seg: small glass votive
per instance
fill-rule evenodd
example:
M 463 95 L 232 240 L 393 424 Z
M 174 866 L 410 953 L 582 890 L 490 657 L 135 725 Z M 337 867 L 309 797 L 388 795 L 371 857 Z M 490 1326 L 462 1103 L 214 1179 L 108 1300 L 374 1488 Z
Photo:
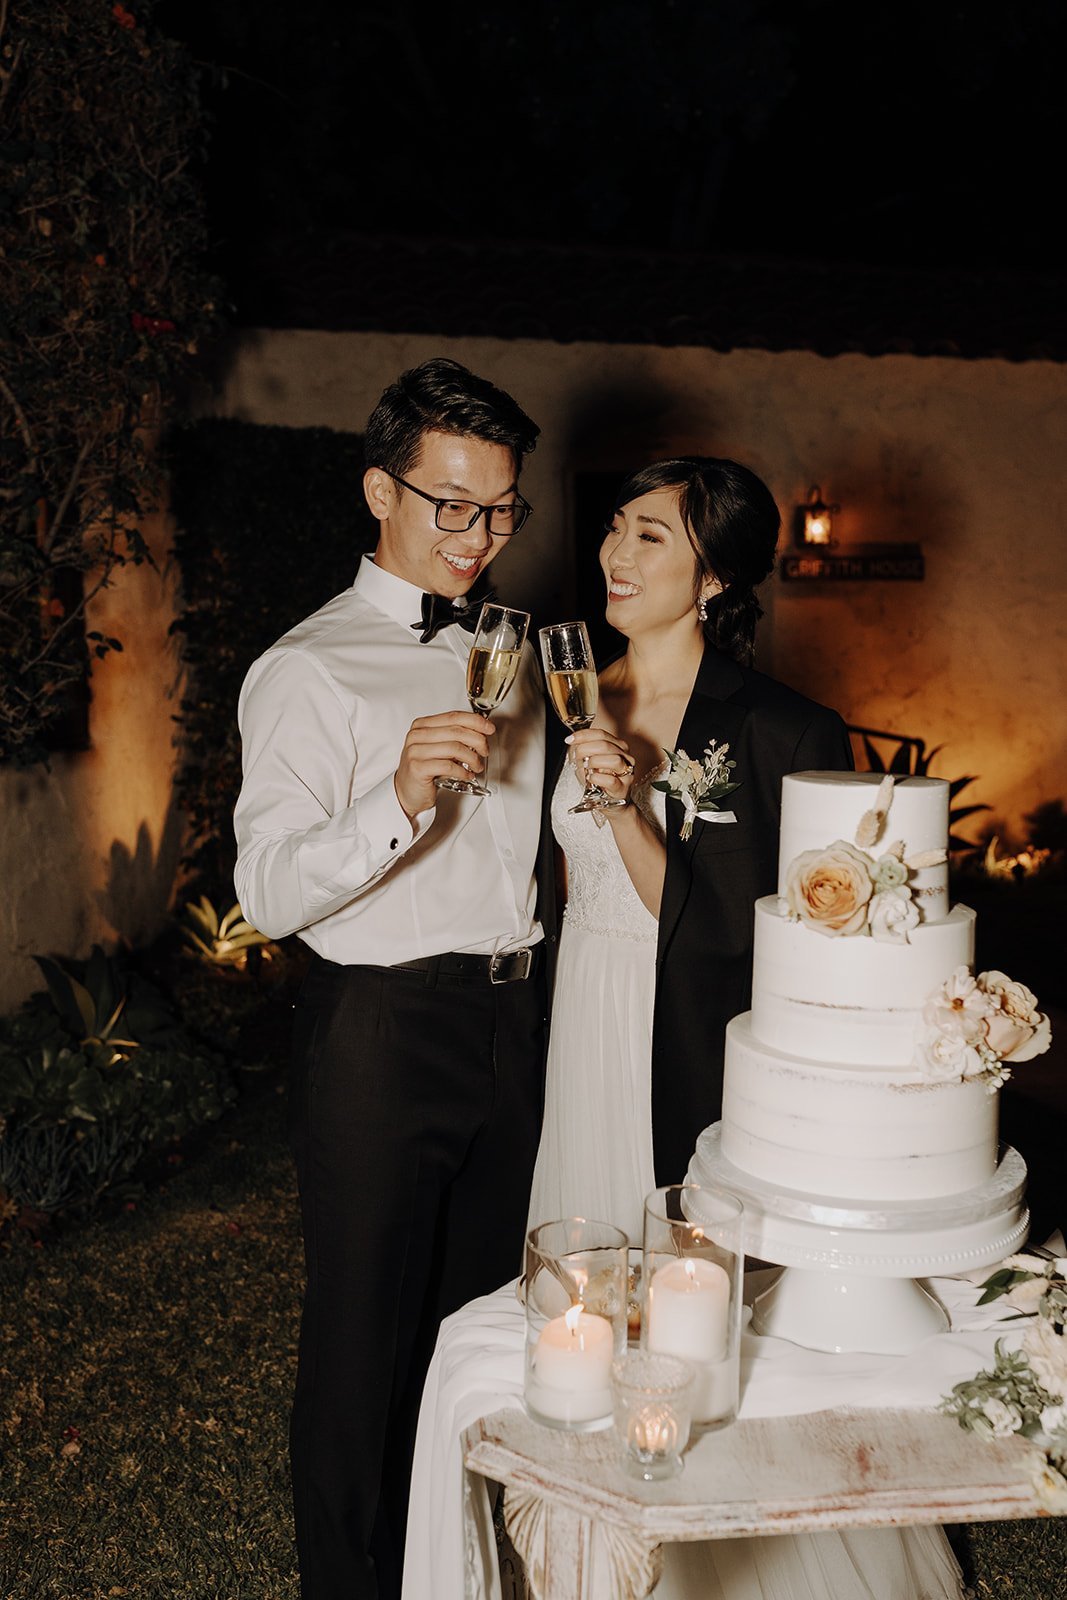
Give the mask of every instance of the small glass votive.
M 726 1191 L 688 1184 L 659 1187 L 645 1198 L 642 1286 L 643 1290 L 641 1345 L 644 1351 L 681 1358 L 693 1366 L 692 1422 L 695 1428 L 713 1429 L 734 1421 L 739 1405 L 739 1362 L 743 1283 L 743 1208 L 738 1198 Z
M 526 1355 L 524 1391 L 527 1410 L 534 1420 L 553 1428 L 587 1431 L 610 1426 L 612 1418 L 611 1366 L 627 1347 L 628 1235 L 609 1224 L 578 1218 L 541 1223 L 527 1234 L 525 1264 Z
M 616 1432 L 625 1448 L 627 1471 L 648 1482 L 671 1477 L 683 1469 L 682 1455 L 689 1438 L 695 1373 L 689 1363 L 675 1357 L 631 1350 L 613 1363 L 611 1378 Z

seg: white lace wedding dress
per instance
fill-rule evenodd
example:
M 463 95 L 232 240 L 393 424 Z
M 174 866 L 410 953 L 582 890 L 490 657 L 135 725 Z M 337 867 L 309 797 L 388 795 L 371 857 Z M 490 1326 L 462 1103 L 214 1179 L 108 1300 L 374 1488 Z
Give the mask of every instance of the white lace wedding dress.
M 567 814 L 582 792 L 578 776 L 567 762 L 556 787 L 551 808 L 553 831 L 567 858 L 568 894 L 554 990 L 543 1130 L 532 1187 L 529 1224 L 577 1215 L 608 1221 L 625 1230 L 636 1247 L 641 1245 L 643 1197 L 654 1185 L 651 1119 L 651 1047 L 657 924 L 635 892 L 607 824 L 598 828 L 591 813 Z M 940 1528 L 912 1527 L 791 1535 L 664 1546 L 664 1573 L 653 1600 L 948 1600 L 963 1594 L 959 1568 Z M 646 815 L 663 829 L 663 797 L 644 783 L 634 794 Z

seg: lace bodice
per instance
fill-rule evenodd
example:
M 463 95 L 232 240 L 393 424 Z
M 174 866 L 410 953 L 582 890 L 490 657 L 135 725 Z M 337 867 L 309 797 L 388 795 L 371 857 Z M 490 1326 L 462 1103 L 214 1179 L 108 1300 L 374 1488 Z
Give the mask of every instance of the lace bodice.
M 551 810 L 553 834 L 566 854 L 568 893 L 565 917 L 568 925 L 616 937 L 655 944 L 659 923 L 640 900 L 619 853 L 611 827 L 606 823 L 598 828 L 594 813 L 569 814 L 568 809 L 580 799 L 583 785 L 570 761 L 565 762 L 553 795 Z M 650 787 L 650 778 L 632 787 L 632 798 L 662 835 L 666 796 Z

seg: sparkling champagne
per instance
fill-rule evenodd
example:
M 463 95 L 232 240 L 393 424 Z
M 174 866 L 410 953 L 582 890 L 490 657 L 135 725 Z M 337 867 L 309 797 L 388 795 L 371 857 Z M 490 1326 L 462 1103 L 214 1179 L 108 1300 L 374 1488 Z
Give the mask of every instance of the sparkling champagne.
M 470 653 L 467 674 L 467 692 L 472 708 L 484 715 L 494 710 L 503 700 L 512 686 L 521 662 L 521 650 L 485 648 L 475 644 Z
M 588 727 L 595 717 L 598 701 L 598 686 L 595 666 L 569 670 L 550 670 L 547 674 L 548 689 L 554 709 L 564 724 L 572 730 Z

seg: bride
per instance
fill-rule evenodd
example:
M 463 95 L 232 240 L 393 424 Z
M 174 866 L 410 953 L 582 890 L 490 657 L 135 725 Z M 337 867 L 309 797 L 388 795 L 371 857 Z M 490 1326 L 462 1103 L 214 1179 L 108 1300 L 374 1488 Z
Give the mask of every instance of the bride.
M 759 609 L 754 590 L 772 569 L 780 519 L 770 492 L 755 474 L 731 461 L 691 457 L 656 463 L 623 483 L 601 550 L 608 620 L 626 640 L 626 651 L 600 673 L 597 724 L 573 735 L 551 804 L 553 830 L 565 857 L 568 891 L 555 980 L 543 1128 L 532 1189 L 529 1224 L 577 1214 L 612 1222 L 641 1244 L 643 1196 L 660 1182 L 680 1182 L 701 1130 L 720 1116 L 723 1033 L 729 1016 L 748 1008 L 754 900 L 775 890 L 780 784 L 786 771 L 851 767 L 847 736 L 839 717 L 748 667 Z M 909 1528 L 671 1545 L 656 1600 L 928 1600 L 961 1595 L 960 1572 L 941 1529 Z M 664 752 L 682 750 L 699 761 L 712 741 L 738 787 L 717 804 L 734 820 L 690 824 L 681 800 L 654 787 L 669 774 Z M 570 815 L 589 770 L 616 807 Z

